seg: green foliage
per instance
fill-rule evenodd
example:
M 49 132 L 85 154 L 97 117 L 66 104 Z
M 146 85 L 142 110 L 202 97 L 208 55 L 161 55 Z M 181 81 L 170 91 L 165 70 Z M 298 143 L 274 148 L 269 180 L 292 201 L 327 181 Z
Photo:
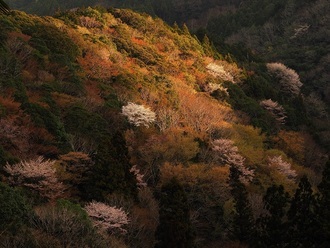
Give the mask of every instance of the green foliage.
M 83 8 L 76 9 L 72 11 L 59 12 L 55 14 L 55 17 L 60 19 L 64 21 L 68 24 L 72 24 L 79 25 L 81 24 L 80 19 L 82 16 L 91 18 L 101 24 L 104 24 L 105 20 L 104 22 L 103 14 L 107 11 L 101 7 L 96 8 L 88 7 L 81 7 Z
M 103 201 L 108 198 L 112 194 L 121 194 L 132 199 L 136 199 L 137 195 L 136 177 L 130 171 L 131 165 L 130 167 L 125 141 L 120 133 L 116 133 L 111 137 L 106 137 L 102 140 L 99 140 L 98 147 L 93 159 L 95 163 L 91 170 L 86 183 L 81 188 L 83 198 L 90 201 L 92 200 Z
M 64 199 L 61 199 L 57 201 L 56 206 L 59 210 L 63 210 L 68 211 L 75 215 L 77 218 L 78 219 L 85 223 L 84 225 L 91 227 L 91 223 L 89 219 L 88 215 L 83 209 L 80 205 Z
M 30 43 L 34 47 L 44 55 L 49 55 L 50 60 L 59 63 L 63 65 L 68 65 L 74 62 L 76 58 L 79 54 L 79 50 L 77 46 L 73 42 L 65 33 L 59 31 L 55 26 L 35 23 L 35 25 L 23 27 L 23 32 L 27 34 L 32 36 Z
M 36 125 L 40 127 L 45 127 L 50 133 L 54 135 L 59 143 L 65 143 L 67 138 L 66 135 L 63 125 L 59 118 L 50 111 L 47 109 L 37 104 L 33 103 L 27 103 L 23 105 L 24 110 L 29 114 Z
M 97 140 L 103 138 L 107 136 L 107 128 L 108 124 L 106 120 L 101 116 L 99 114 L 90 112 L 81 106 L 79 105 L 74 105 L 68 108 L 64 116 L 64 125 L 67 132 L 71 134 L 76 135 L 86 136 L 93 139 Z
M 263 153 L 265 146 L 266 137 L 262 132 L 261 134 L 261 129 L 252 127 L 253 126 L 248 126 L 237 124 L 238 125 L 234 125 L 235 134 L 234 135 L 235 143 L 238 147 L 241 154 L 246 158 L 246 162 L 252 165 L 256 164 L 260 164 L 262 160 L 264 155 Z
M 242 86 L 242 88 L 247 96 L 260 100 L 267 99 L 273 99 L 273 100 L 277 99 L 279 93 L 273 85 L 269 83 L 270 79 L 269 79 L 263 75 L 261 71 L 259 72 L 258 70 L 257 74 L 248 77 Z
M 18 159 L 14 157 L 9 153 L 5 151 L 1 145 L 0 146 L 0 170 L 1 170 L 3 166 L 7 163 L 11 164 L 19 162 L 18 161 Z
M 248 114 L 251 119 L 251 124 L 262 129 L 262 131 L 269 133 L 273 133 L 277 131 L 277 127 L 275 119 L 267 112 L 262 108 L 256 100 L 252 98 L 247 96 L 241 88 L 235 84 L 227 83 L 226 86 L 228 90 L 230 97 L 228 101 L 234 108 L 242 111 Z
M 0 237 L 3 232 L 11 232 L 15 233 L 21 227 L 28 224 L 31 216 L 31 208 L 28 204 L 24 196 L 17 190 L 12 188 L 1 182 L 0 183 Z

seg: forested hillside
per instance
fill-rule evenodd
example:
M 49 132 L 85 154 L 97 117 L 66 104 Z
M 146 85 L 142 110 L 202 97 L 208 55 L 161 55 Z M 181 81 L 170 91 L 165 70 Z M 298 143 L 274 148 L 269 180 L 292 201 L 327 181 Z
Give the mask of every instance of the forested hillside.
M 42 17 L 14 10 L 8 12 L 1 9 L 0 23 L 0 245 L 6 247 L 283 247 L 326 247 L 329 243 L 329 184 L 330 166 L 326 149 L 320 145 L 309 128 L 308 102 L 302 89 L 306 83 L 295 70 L 279 61 L 242 61 L 228 54 L 218 53 L 206 35 L 201 41 L 191 35 L 186 25 L 168 25 L 160 19 L 128 10 L 85 7 Z
M 82 0 L 70 1 L 55 0 L 50 2 L 26 0 L 8 0 L 9 4 L 14 8 L 38 14 L 52 14 L 59 10 L 64 10 L 80 6 L 95 5 L 109 6 L 124 8 L 128 8 L 147 13 L 162 18 L 171 25 L 176 22 L 180 25 L 184 23 L 197 34 L 200 39 L 206 34 L 221 54 L 231 54 L 241 66 L 249 67 L 253 61 L 278 61 L 297 71 L 304 82 L 302 89 L 304 96 L 304 101 L 308 102 L 306 110 L 309 124 L 309 129 L 321 145 L 330 150 L 330 122 L 329 118 L 330 110 L 329 80 L 330 22 L 329 18 L 330 4 L 328 0 L 313 0 L 309 1 L 291 0 L 210 0 L 206 1 L 196 0 L 156 0 L 115 0 L 111 1 L 103 0 L 86 1 Z M 245 91 L 249 96 L 254 97 L 249 92 Z M 252 63 L 251 70 L 256 70 Z M 249 62 L 244 64 L 244 60 Z
M 217 45 L 220 50 L 225 48 L 225 44 L 229 44 L 233 47 L 226 50 L 237 55 L 240 61 L 246 60 L 251 61 L 255 60 L 255 56 L 259 57 L 267 61 L 280 61 L 298 72 L 304 84 L 302 88 L 304 95 L 304 100 L 307 102 L 306 107 L 307 114 L 310 121 L 310 128 L 315 134 L 318 140 L 329 150 L 330 148 L 329 122 L 330 90 L 329 86 L 330 76 L 329 60 L 330 44 L 330 21 L 329 16 L 330 6 L 330 2 L 322 0 L 308 1 L 281 0 L 275 1 L 254 1 L 245 1 L 234 14 L 223 15 L 210 21 L 206 29 L 209 36 Z M 239 48 L 242 46 L 249 49 L 249 53 Z

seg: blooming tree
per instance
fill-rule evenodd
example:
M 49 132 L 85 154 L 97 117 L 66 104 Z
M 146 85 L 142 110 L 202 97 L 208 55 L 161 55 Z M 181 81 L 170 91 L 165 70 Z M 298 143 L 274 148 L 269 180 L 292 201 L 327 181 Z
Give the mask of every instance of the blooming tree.
M 300 89 L 303 84 L 302 83 L 299 76 L 294 70 L 287 67 L 284 64 L 280 63 L 267 63 L 266 65 L 269 72 L 275 76 L 275 77 L 279 78 L 282 90 L 287 93 L 294 94 L 292 95 L 297 95 L 300 93 Z
M 218 77 L 225 81 L 227 81 L 234 82 L 234 78 L 230 73 L 226 71 L 222 65 L 219 65 L 215 63 L 211 63 L 207 65 L 206 68 L 210 74 L 214 76 L 214 77 Z
M 129 122 L 135 126 L 139 126 L 143 125 L 148 128 L 151 123 L 155 122 L 156 118 L 156 114 L 148 108 L 143 106 L 144 105 L 140 105 L 133 103 L 129 102 L 127 105 L 122 107 L 122 113 L 127 117 Z
M 266 100 L 264 100 L 260 102 L 260 106 L 261 106 L 271 114 L 280 124 L 284 124 L 285 122 L 285 118 L 288 116 L 286 116 L 284 108 L 279 104 L 277 102 L 273 101 L 270 99 Z
M 229 165 L 230 166 L 236 166 L 241 173 L 241 177 L 240 178 L 242 182 L 248 182 L 252 180 L 254 176 L 254 171 L 248 168 L 244 165 L 244 162 L 245 158 L 238 153 L 238 147 L 234 146 L 234 142 L 232 140 L 228 139 L 217 139 L 212 142 L 212 150 L 217 153 L 216 154 L 216 158 L 220 163 Z
M 138 188 L 142 188 L 147 186 L 147 185 L 143 179 L 144 175 L 140 173 L 140 171 L 137 167 L 136 165 L 135 165 L 131 167 L 130 172 L 134 174 L 136 178 L 137 182 L 137 184 Z
M 37 157 L 39 158 L 33 160 L 27 161 L 22 161 L 17 164 L 11 165 L 7 163 L 3 169 L 10 175 L 9 180 L 12 184 L 24 186 L 32 189 L 38 192 L 42 196 L 47 198 L 53 200 L 59 197 L 64 191 L 65 187 L 62 183 L 57 180 L 55 167 L 53 167 L 55 162 L 56 161 L 46 160 L 42 157 Z
M 284 175 L 289 179 L 295 179 L 297 176 L 297 174 L 295 170 L 291 169 L 291 164 L 287 162 L 282 159 L 282 156 L 276 156 L 272 157 L 269 157 L 268 160 L 268 166 L 273 167 L 275 167 L 278 171 Z
M 112 233 L 118 231 L 122 234 L 124 234 L 128 231 L 123 227 L 129 223 L 129 219 L 127 213 L 123 210 L 120 208 L 113 207 L 103 203 L 94 201 L 87 204 L 84 208 L 91 219 L 95 227 L 100 228 L 100 229 L 109 233 Z

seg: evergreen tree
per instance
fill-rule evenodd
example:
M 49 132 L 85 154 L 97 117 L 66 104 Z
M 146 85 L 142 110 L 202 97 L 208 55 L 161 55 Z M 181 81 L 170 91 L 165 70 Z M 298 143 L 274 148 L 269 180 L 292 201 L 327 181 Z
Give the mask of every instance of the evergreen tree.
M 178 33 L 180 32 L 180 28 L 177 23 L 178 22 L 174 22 L 173 27 L 173 31 L 174 31 Z
M 130 167 L 125 141 L 120 132 L 118 132 L 111 138 L 105 139 L 101 141 L 94 159 L 95 163 L 88 175 L 85 176 L 89 179 L 81 186 L 82 195 L 87 200 L 92 201 L 90 200 L 104 201 L 106 197 L 114 193 L 117 194 L 121 194 L 130 197 L 137 198 L 137 189 L 136 178 L 130 171 L 131 165 Z
M 159 215 L 159 225 L 156 232 L 156 238 L 158 241 L 155 247 L 158 248 L 188 248 L 193 247 L 193 236 L 191 227 L 189 210 L 187 197 L 183 188 L 177 180 L 176 178 L 172 178 L 169 182 L 165 183 L 162 187 L 161 186 L 159 208 L 160 206 Z
M 315 235 L 318 229 L 318 224 L 316 218 L 316 200 L 312 189 L 307 177 L 303 176 L 300 181 L 298 187 L 292 200 L 290 208 L 288 212 L 289 231 L 290 239 L 290 247 L 316 247 L 317 238 Z
M 268 213 L 260 217 L 257 222 L 258 227 L 258 231 L 256 237 L 255 243 L 254 247 L 284 247 L 287 243 L 287 224 L 284 220 L 286 213 L 286 207 L 288 203 L 289 197 L 288 193 L 284 191 L 284 187 L 282 186 L 273 185 L 267 189 L 266 194 L 264 197 L 264 208 Z
M 5 233 L 12 232 L 13 234 L 17 232 L 21 227 L 28 224 L 29 219 L 32 215 L 32 211 L 31 208 L 27 202 L 26 198 L 18 191 L 10 187 L 5 184 L 0 182 L 0 236 Z
M 191 36 L 190 35 L 190 33 L 188 28 L 186 24 L 184 23 L 182 26 L 182 34 L 187 35 Z
M 205 34 L 202 41 L 202 45 L 205 53 L 207 56 L 212 56 L 214 55 L 214 51 L 212 47 L 212 45 L 207 35 Z
M 318 187 L 320 195 L 318 202 L 319 206 L 318 213 L 319 214 L 318 219 L 321 225 L 321 243 L 320 247 L 329 247 L 330 245 L 330 191 L 330 159 L 326 164 L 322 176 L 322 180 Z
M 234 203 L 234 213 L 232 227 L 232 231 L 233 237 L 243 243 L 249 243 L 251 240 L 254 228 L 254 223 L 253 219 L 252 210 L 248 198 L 248 194 L 246 189 L 244 185 L 240 180 L 241 173 L 236 166 L 230 166 L 230 174 L 229 183 L 231 187 L 231 193 L 233 197 Z

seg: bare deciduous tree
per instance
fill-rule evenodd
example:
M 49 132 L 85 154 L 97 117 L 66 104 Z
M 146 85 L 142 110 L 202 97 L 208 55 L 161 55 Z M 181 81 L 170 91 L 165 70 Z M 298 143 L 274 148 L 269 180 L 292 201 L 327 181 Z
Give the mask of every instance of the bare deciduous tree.
M 45 160 L 42 156 L 35 159 L 28 161 L 22 161 L 17 164 L 11 165 L 7 163 L 3 169 L 9 174 L 9 181 L 14 185 L 18 185 L 27 187 L 32 189 L 38 192 L 42 196 L 47 198 L 50 200 L 54 200 L 60 197 L 65 189 L 65 186 L 60 182 L 58 180 L 56 176 L 56 171 L 54 167 L 55 161 Z

